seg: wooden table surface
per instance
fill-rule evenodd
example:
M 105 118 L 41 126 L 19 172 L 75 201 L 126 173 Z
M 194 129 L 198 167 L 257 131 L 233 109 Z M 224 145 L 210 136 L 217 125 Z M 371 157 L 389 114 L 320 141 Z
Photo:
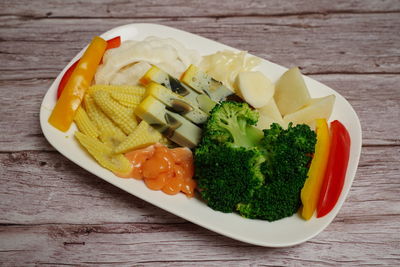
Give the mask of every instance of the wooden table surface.
M 366 1 L 279 1 L 184 1 L 180 0 L 152 1 L 89 1 L 0 0 L 0 9 L 0 263 L 5 266 L 48 265 L 75 265 L 85 266 L 102 264 L 121 266 L 246 266 L 250 265 L 287 266 L 347 265 L 358 266 L 400 266 L 400 77 L 400 0 Z M 209 38 L 243 50 L 285 66 L 300 66 L 303 72 L 335 89 L 350 102 L 360 117 L 363 130 L 362 152 L 358 170 L 347 200 L 335 220 L 322 233 L 305 243 L 293 247 L 276 249 L 255 246 L 230 239 L 193 224 L 149 204 L 107 183 L 77 166 L 61 155 L 45 140 L 39 125 L 39 111 L 42 98 L 57 75 L 78 51 L 88 43 L 92 37 L 114 27 L 129 23 L 156 23 L 171 26 Z

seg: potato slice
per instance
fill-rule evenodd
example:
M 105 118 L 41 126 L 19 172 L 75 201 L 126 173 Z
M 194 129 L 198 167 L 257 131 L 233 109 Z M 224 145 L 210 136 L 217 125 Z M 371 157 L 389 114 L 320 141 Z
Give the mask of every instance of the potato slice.
M 298 67 L 294 67 L 285 72 L 280 78 L 277 82 L 275 88 L 275 93 L 274 97 L 277 105 L 283 117 L 298 110 L 309 103 L 310 99 L 310 96 L 307 88 L 301 73 Z
M 319 98 L 311 99 L 309 104 L 301 109 L 293 113 L 286 115 L 283 119 L 285 124 L 290 123 L 288 122 L 293 122 L 293 124 L 300 124 L 304 123 L 310 125 L 308 126 L 314 127 L 315 120 L 320 118 L 324 118 L 328 120 L 332 112 L 335 101 L 336 95 L 330 95 L 323 97 Z
M 274 100 L 274 98 L 271 98 L 267 105 L 257 109 L 259 113 L 259 118 L 258 122 L 256 126 L 259 129 L 269 129 L 271 124 L 273 123 L 277 123 L 281 125 L 282 126 L 284 126 L 284 122 L 279 110 Z
M 266 105 L 274 95 L 275 89 L 274 84 L 264 75 L 258 71 L 248 71 L 244 72 L 240 72 L 237 77 L 237 85 L 241 95 L 245 101 L 255 108 L 260 108 Z

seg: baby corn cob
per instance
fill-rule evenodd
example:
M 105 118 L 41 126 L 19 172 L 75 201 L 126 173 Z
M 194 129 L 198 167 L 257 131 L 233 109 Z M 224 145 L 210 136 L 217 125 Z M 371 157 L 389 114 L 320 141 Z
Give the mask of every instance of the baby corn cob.
M 168 147 L 169 148 L 173 148 L 177 146 L 176 144 L 166 137 L 164 136 L 162 136 L 162 137 L 158 142 Z
M 144 95 L 146 90 L 145 88 L 141 86 L 121 85 L 94 85 L 90 87 L 89 86 L 88 93 L 92 95 L 95 91 L 99 90 L 103 90 L 109 92 L 117 92 L 127 94 L 131 94 L 135 95 L 142 96 Z
M 112 148 L 101 142 L 97 139 L 77 131 L 75 132 L 75 136 L 82 146 L 86 148 L 89 153 L 97 160 L 100 165 L 109 170 L 122 174 L 126 174 L 130 172 L 132 167 L 130 161 L 121 154 L 113 154 Z
M 133 108 L 137 106 L 142 101 L 143 97 L 143 96 L 125 93 L 124 93 L 117 91 L 114 91 L 110 92 L 111 97 L 117 101 L 121 104 L 127 107 Z
M 142 120 L 132 133 L 117 147 L 115 148 L 114 153 L 124 153 L 130 150 L 145 147 L 160 141 L 164 137 L 160 133 L 147 123 L 146 121 Z
M 94 100 L 90 95 L 86 94 L 84 98 L 84 104 L 86 108 L 87 113 L 90 119 L 92 120 L 99 130 L 100 134 L 99 135 L 100 140 L 110 146 L 115 147 L 119 145 L 124 139 L 125 141 L 126 136 L 123 131 L 112 122 L 97 106 Z
M 79 106 L 75 114 L 74 119 L 80 131 L 87 135 L 91 137 L 96 138 L 99 136 L 99 131 L 96 126 L 88 116 L 86 112 L 82 107 L 83 106 Z
M 127 108 L 120 104 L 111 97 L 109 92 L 102 90 L 98 90 L 93 93 L 93 97 L 96 103 L 104 113 L 120 127 L 125 133 L 129 135 L 133 131 L 137 125 L 137 121 L 132 108 Z

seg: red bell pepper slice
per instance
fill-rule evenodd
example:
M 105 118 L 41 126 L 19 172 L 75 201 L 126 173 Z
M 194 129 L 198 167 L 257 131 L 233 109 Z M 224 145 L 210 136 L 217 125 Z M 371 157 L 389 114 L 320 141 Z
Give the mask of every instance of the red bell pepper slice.
M 79 60 L 78 59 L 75 63 L 70 66 L 64 74 L 59 84 L 57 94 L 57 98 L 58 100 L 61 95 L 61 94 L 71 75 L 74 70 L 79 62 Z M 121 39 L 120 36 L 117 36 L 107 41 L 107 45 L 106 50 L 119 47 L 121 43 Z
M 72 73 L 78 64 L 79 62 L 79 60 L 78 59 L 75 63 L 70 66 L 64 74 L 59 84 L 57 94 L 57 98 L 58 100 L 60 96 Z
M 121 39 L 120 36 L 116 36 L 118 37 L 115 37 L 107 41 L 107 45 L 106 50 L 119 47 L 121 43 Z
M 348 164 L 351 144 L 350 136 L 343 124 L 336 120 L 331 123 L 331 148 L 324 178 L 320 193 L 317 209 L 317 218 L 323 217 L 331 211 L 336 204 L 342 191 L 344 184 Z

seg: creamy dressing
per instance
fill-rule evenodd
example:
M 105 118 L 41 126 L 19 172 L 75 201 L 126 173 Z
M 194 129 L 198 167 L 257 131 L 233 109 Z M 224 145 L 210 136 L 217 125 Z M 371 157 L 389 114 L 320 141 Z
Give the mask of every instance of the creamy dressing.
M 256 57 L 249 57 L 245 51 L 237 52 L 226 50 L 205 56 L 200 64 L 200 68 L 215 79 L 222 82 L 226 86 L 230 89 L 234 91 L 235 87 L 234 85 L 237 76 L 240 72 L 253 70 L 252 69 L 260 64 L 261 60 Z

